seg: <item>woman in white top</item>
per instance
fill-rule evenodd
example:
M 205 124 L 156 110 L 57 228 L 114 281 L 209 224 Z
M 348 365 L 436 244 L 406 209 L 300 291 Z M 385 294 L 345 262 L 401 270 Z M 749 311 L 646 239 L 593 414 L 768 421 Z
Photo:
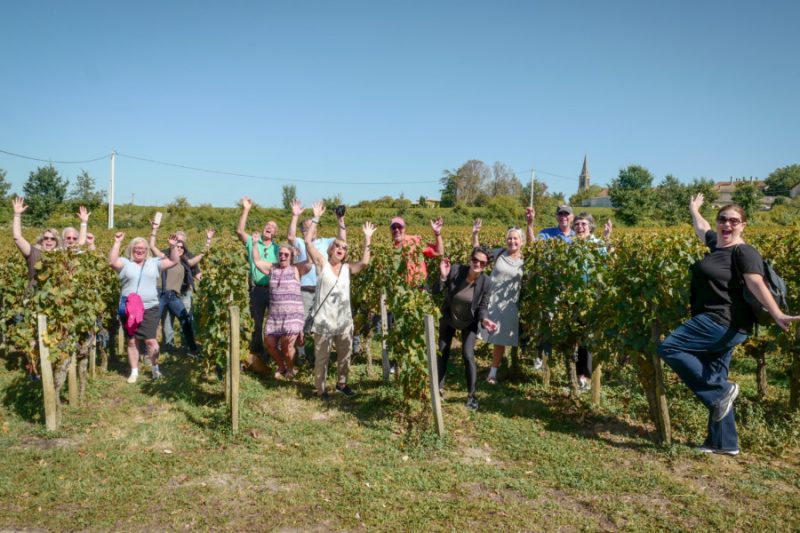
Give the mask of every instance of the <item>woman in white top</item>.
M 114 243 L 109 253 L 108 262 L 117 273 L 121 284 L 120 299 L 136 292 L 141 298 L 144 309 L 144 316 L 136 331 L 127 338 L 127 351 L 131 370 L 127 383 L 135 383 L 138 377 L 139 347 L 142 342 L 150 356 L 153 380 L 162 377 L 158 365 L 159 345 L 155 335 L 160 316 L 160 305 L 156 286 L 161 270 L 169 269 L 180 261 L 177 249 L 177 238 L 173 235 L 169 236 L 170 254 L 169 258 L 152 258 L 148 241 L 141 237 L 133 238 L 126 251 L 126 257 L 120 257 L 120 247 L 125 234 L 118 231 L 114 237 Z
M 326 212 L 323 202 L 316 202 L 312 205 L 314 216 L 311 222 L 311 226 L 304 236 L 307 253 L 315 266 L 317 275 L 317 283 L 312 313 L 313 321 L 311 330 L 315 345 L 315 382 L 318 394 L 324 399 L 329 399 L 325 383 L 332 342 L 336 346 L 338 367 L 338 378 L 336 390 L 349 397 L 356 393 L 347 385 L 353 334 L 353 323 L 350 305 L 350 274 L 356 274 L 368 266 L 370 259 L 370 245 L 372 236 L 376 227 L 368 221 L 362 227 L 365 236 L 363 256 L 359 262 L 351 263 L 345 262 L 348 247 L 345 241 L 336 238 L 328 248 L 327 258 L 320 253 L 313 244 L 319 219 Z

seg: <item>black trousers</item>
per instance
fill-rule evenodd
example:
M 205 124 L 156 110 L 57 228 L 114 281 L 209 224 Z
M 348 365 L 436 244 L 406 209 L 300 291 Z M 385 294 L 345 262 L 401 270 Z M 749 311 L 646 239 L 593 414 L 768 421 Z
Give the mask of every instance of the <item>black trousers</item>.
M 465 370 L 467 389 L 470 396 L 475 396 L 477 378 L 477 369 L 474 350 L 477 337 L 477 323 L 474 323 L 461 330 L 462 354 Z M 439 377 L 439 383 L 440 389 L 444 387 L 445 376 L 453 338 L 457 330 L 449 322 L 445 317 L 440 318 L 439 341 L 439 354 L 437 357 L 437 365 Z
M 263 341 L 263 328 L 264 320 L 269 308 L 269 286 L 260 286 L 254 285 L 250 290 L 250 312 L 254 322 L 254 328 L 250 344 L 250 352 L 266 359 L 266 356 Z

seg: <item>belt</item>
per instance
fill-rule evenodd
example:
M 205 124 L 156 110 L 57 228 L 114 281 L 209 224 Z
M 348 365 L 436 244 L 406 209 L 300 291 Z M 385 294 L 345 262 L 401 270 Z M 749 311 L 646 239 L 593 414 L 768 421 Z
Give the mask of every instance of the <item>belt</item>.
M 303 292 L 314 293 L 315 291 L 315 287 L 313 286 L 301 286 L 301 291 Z

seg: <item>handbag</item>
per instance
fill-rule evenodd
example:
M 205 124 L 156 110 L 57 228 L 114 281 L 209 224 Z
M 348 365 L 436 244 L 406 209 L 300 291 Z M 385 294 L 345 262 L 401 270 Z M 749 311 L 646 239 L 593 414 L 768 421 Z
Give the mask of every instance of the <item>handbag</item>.
M 343 263 L 336 278 L 336 280 L 331 288 L 321 302 L 314 313 L 307 316 L 304 323 L 303 330 L 304 335 L 310 334 L 314 323 L 314 320 L 317 314 L 338 283 L 339 277 L 343 268 L 347 267 L 347 264 Z M 313 306 L 312 304 L 312 308 L 315 307 L 316 299 Z

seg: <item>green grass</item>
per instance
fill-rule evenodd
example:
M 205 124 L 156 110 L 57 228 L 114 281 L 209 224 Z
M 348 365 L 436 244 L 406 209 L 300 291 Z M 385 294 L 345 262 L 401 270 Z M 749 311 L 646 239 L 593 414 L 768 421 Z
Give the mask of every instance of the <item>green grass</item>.
M 308 368 L 296 383 L 281 383 L 247 374 L 242 376 L 240 433 L 231 435 L 224 407 L 223 387 L 183 359 L 167 358 L 161 366 L 168 378 L 152 383 L 146 371 L 137 385 L 126 385 L 122 365 L 90 382 L 84 406 L 65 408 L 63 427 L 54 435 L 44 431 L 40 413 L 41 391 L 18 370 L 0 369 L 0 448 L 0 528 L 66 530 L 156 530 L 199 529 L 312 531 L 355 530 L 415 531 L 464 530 L 728 530 L 791 531 L 800 523 L 800 480 L 796 439 L 790 433 L 766 432 L 782 449 L 747 449 L 737 458 L 702 456 L 687 447 L 704 429 L 700 410 L 679 385 L 670 384 L 671 410 L 679 443 L 667 448 L 656 447 L 649 438 L 650 427 L 641 421 L 645 402 L 626 374 L 620 372 L 604 390 L 604 407 L 595 410 L 582 401 L 575 404 L 556 386 L 546 391 L 535 374 L 518 383 L 504 379 L 495 387 L 479 382 L 480 411 L 473 413 L 464 409 L 463 367 L 450 368 L 444 407 L 447 435 L 440 439 L 428 428 L 405 432 L 398 388 L 380 383 L 377 363 L 370 378 L 363 363 L 354 367 L 350 381 L 360 394 L 350 399 L 337 395 L 326 405 L 315 397 Z M 749 385 L 743 387 L 744 404 L 749 403 Z M 742 427 L 743 442 L 753 430 Z

